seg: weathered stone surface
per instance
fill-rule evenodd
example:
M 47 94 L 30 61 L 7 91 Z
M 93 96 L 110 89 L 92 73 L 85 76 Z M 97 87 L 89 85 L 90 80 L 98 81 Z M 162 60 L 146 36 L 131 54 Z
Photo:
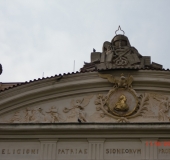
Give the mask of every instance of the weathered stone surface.
M 139 70 L 140 67 L 162 68 L 159 64 L 153 63 L 151 65 L 150 57 L 140 55 L 136 49 L 130 45 L 128 38 L 123 35 L 116 35 L 111 42 L 105 42 L 103 45 L 103 53 L 95 52 L 91 54 L 92 63 L 85 63 L 84 71 L 89 71 L 97 69 L 104 69 L 103 71 L 72 74 L 49 78 L 22 84 L 7 90 L 0 92 L 0 160 L 81 160 L 150 160 L 169 160 L 170 154 L 170 139 L 169 135 L 170 129 L 170 75 L 168 71 L 144 70 Z M 13 83 L 6 84 L 2 83 L 1 89 L 12 86 Z M 126 69 L 131 66 L 134 69 Z M 109 68 L 113 70 L 105 70 Z
M 145 70 L 141 71 L 131 71 L 129 76 L 129 70 L 116 70 L 118 71 L 99 72 L 102 77 L 101 79 L 96 72 L 83 74 L 66 76 L 61 79 L 60 82 L 56 82 L 55 78 L 44 80 L 45 81 L 36 82 L 14 88 L 1 93 L 0 102 L 0 123 L 61 123 L 74 122 L 79 123 L 96 122 L 100 123 L 111 122 L 117 123 L 118 122 L 128 122 L 132 123 L 141 122 L 169 122 L 170 118 L 169 103 L 170 105 L 170 94 L 169 82 L 170 77 L 167 71 L 149 71 Z M 120 95 L 125 95 L 127 107 L 129 106 L 127 111 L 119 115 L 119 111 L 114 109 L 115 105 L 119 102 Z M 108 110 L 109 105 L 106 105 L 107 99 L 110 104 L 112 109 Z M 109 79 L 109 75 L 114 78 Z M 104 78 L 108 78 L 109 82 Z M 120 76 L 122 72 L 124 75 Z M 141 103 L 137 105 L 138 101 Z M 109 95 L 111 99 L 108 99 Z
M 103 43 L 102 52 L 92 52 L 91 55 L 91 62 L 87 64 L 85 64 L 83 68 L 80 69 L 83 71 L 96 70 L 101 69 L 105 70 L 106 69 L 111 69 L 116 67 L 127 68 L 132 67 L 143 68 L 147 67 L 159 69 L 162 69 L 162 67 L 163 66 L 153 62 L 151 65 L 151 57 L 149 56 L 142 56 L 138 51 L 136 48 L 131 46 L 128 38 L 124 35 L 116 35 L 111 41 L 111 42 L 106 41 Z M 95 68 L 93 67 L 89 68 L 90 64 L 94 66 L 95 66 Z
M 100 77 L 98 72 L 91 72 L 80 74 L 76 74 L 64 76 L 58 81 L 54 78 L 37 81 L 16 87 L 0 93 L 0 160 L 57 160 L 72 159 L 76 160 L 95 159 L 102 160 L 106 159 L 129 160 L 138 160 L 157 159 L 155 160 L 169 159 L 170 154 L 169 147 L 170 140 L 169 135 L 170 130 L 169 119 L 170 113 L 169 109 L 170 87 L 170 77 L 169 72 L 165 71 L 135 70 L 123 70 L 117 70 L 100 72 Z M 124 118 L 120 117 L 117 111 L 118 117 L 111 112 L 103 114 L 103 110 L 99 109 L 99 103 L 110 94 L 111 103 L 117 103 L 120 95 L 124 94 L 127 99 L 127 103 L 129 107 L 128 114 L 135 105 L 131 105 L 135 100 L 129 102 L 129 96 L 132 100 L 133 89 L 136 93 L 136 96 L 144 99 L 138 108 L 148 108 L 138 116 L 134 113 Z
M 129 159 L 140 160 L 154 159 L 158 160 L 169 159 L 170 154 L 169 150 L 170 142 L 169 135 L 164 132 L 168 133 L 170 129 L 168 124 L 165 123 L 161 125 L 157 123 L 152 124 L 141 124 L 143 123 L 135 124 L 114 124 L 109 123 L 103 124 L 94 124 L 85 123 L 84 125 L 67 123 L 58 125 L 54 124 L 30 124 L 26 125 L 22 124 L 6 124 L 0 125 L 0 159 L 3 160 L 31 160 L 46 160 L 69 159 L 81 160 L 88 159 L 118 159 L 125 160 Z

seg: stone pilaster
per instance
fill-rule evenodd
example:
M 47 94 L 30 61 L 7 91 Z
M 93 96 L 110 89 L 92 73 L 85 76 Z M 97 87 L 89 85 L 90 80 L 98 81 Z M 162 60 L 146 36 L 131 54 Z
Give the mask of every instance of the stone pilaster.
M 158 143 L 156 143 L 158 140 L 158 138 L 151 138 L 153 139 L 149 138 L 151 139 L 141 139 L 142 145 L 142 159 L 151 160 L 156 160 L 157 158 L 158 153 L 157 152 L 157 147 L 159 146 L 155 145 Z
M 88 155 L 88 159 L 93 160 L 100 160 L 104 159 L 104 143 L 105 139 L 88 139 L 89 144 Z
M 40 139 L 40 160 L 56 160 L 56 155 L 57 143 L 57 139 Z

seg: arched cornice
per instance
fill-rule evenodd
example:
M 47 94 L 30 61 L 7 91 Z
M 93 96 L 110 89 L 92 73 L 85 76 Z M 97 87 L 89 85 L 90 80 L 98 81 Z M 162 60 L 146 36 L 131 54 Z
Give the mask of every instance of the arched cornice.
M 69 96 L 80 95 L 91 93 L 96 93 L 107 92 L 113 85 L 106 80 L 107 79 L 103 79 L 98 76 L 98 72 L 87 72 L 85 73 L 65 75 L 61 78 L 57 77 L 53 77 L 48 79 L 37 81 L 16 87 L 0 93 L 0 114 L 8 112 L 12 110 L 26 106 L 37 103 L 59 98 L 65 98 Z M 101 71 L 99 73 L 106 74 L 112 74 L 119 77 L 122 72 L 125 75 L 132 75 L 134 78 L 133 87 L 136 91 L 141 92 L 157 92 L 166 94 L 170 94 L 170 73 L 166 71 L 138 70 L 125 70 L 121 69 L 123 70 Z

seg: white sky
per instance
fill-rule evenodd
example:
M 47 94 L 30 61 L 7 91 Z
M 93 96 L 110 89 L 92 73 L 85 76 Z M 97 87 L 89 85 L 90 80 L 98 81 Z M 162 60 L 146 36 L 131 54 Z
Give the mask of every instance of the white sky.
M 56 74 L 72 72 L 74 59 L 76 63 L 76 70 L 78 71 L 83 65 L 84 61 L 90 62 L 90 53 L 94 47 L 97 51 L 102 51 L 102 46 L 104 41 L 110 41 L 115 36 L 115 32 L 119 25 L 125 31 L 125 35 L 129 38 L 131 45 L 138 49 L 139 53 L 145 56 L 151 56 L 152 61 L 162 64 L 166 68 L 170 67 L 170 0 L 0 0 L 0 62 L 3 66 L 3 72 L 0 76 L 0 82 L 17 82 L 28 81 L 34 79 L 41 78 L 44 71 L 44 77 L 51 76 Z

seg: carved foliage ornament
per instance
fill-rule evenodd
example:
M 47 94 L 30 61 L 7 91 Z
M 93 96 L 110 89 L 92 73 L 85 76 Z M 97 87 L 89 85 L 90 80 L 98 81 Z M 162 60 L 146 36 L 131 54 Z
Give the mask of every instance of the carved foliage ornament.
M 96 100 L 95 103 L 97 111 L 102 111 L 101 113 L 101 117 L 108 116 L 118 120 L 118 122 L 128 122 L 128 119 L 133 118 L 137 116 L 142 115 L 143 112 L 147 110 L 147 108 L 148 107 L 144 106 L 148 104 L 148 96 L 149 95 L 145 94 L 138 96 L 135 91 L 132 88 L 133 77 L 131 76 L 125 77 L 122 73 L 120 77 L 121 78 L 116 78 L 109 74 L 100 74 L 98 75 L 102 78 L 108 79 L 109 82 L 113 83 L 113 87 L 108 93 L 106 96 L 100 94 L 98 95 Z

